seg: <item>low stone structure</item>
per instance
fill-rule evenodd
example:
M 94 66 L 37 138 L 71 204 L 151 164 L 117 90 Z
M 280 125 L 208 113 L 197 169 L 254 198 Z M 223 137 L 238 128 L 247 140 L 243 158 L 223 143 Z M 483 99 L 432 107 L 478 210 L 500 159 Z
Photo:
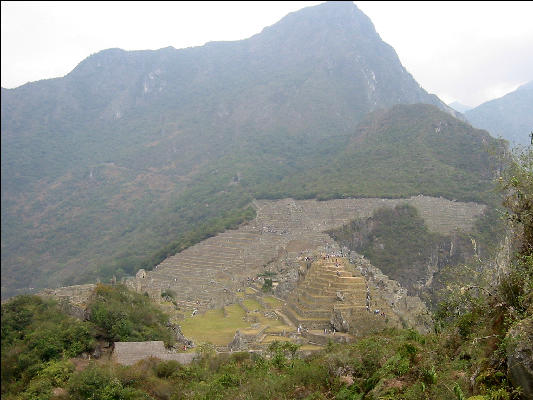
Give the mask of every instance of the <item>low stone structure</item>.
M 230 351 L 240 351 L 249 350 L 250 346 L 259 343 L 265 335 L 264 333 L 268 326 L 261 326 L 256 329 L 251 329 L 237 330 L 234 337 L 233 341 L 227 346 Z
M 166 350 L 162 341 L 147 341 L 145 342 L 114 342 L 114 349 L 112 357 L 114 361 L 123 365 L 131 365 L 143 359 L 152 357 L 162 360 L 175 360 L 184 365 L 192 362 L 198 355 L 194 353 L 177 353 Z

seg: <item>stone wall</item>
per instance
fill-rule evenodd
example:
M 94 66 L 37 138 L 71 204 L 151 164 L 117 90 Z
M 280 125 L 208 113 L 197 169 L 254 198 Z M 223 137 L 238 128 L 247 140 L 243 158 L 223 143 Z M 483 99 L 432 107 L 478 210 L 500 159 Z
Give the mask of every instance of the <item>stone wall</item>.
M 45 297 L 52 297 L 57 299 L 63 311 L 70 315 L 83 320 L 88 318 L 87 307 L 89 300 L 96 286 L 95 284 L 87 284 L 83 285 L 77 285 L 57 288 L 55 289 L 45 289 L 35 295 Z
M 365 306 L 366 284 L 364 279 L 358 271 L 349 272 L 345 267 L 346 260 L 341 258 L 329 258 L 314 262 L 302 281 L 289 297 L 284 312 L 292 321 L 294 325 L 309 329 L 329 329 L 331 325 L 331 320 L 335 310 L 341 310 L 351 313 L 365 312 Z
M 188 364 L 198 356 L 194 353 L 177 353 L 166 350 L 162 341 L 147 341 L 145 342 L 114 342 L 114 349 L 112 357 L 114 361 L 123 365 L 131 365 L 143 359 L 151 357 L 163 360 L 174 360 L 179 362 L 182 364 Z

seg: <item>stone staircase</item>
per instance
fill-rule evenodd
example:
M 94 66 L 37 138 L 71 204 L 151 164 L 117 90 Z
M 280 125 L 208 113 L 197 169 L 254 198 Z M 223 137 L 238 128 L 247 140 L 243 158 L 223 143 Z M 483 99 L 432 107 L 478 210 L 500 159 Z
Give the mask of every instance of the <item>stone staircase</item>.
M 284 312 L 296 326 L 300 325 L 304 328 L 315 330 L 321 329 L 331 328 L 330 320 L 334 310 L 348 310 L 354 313 L 366 313 L 366 284 L 364 278 L 357 272 L 348 272 L 345 266 L 347 260 L 339 258 L 329 258 L 313 263 L 304 280 L 298 286 L 295 292 L 289 297 Z

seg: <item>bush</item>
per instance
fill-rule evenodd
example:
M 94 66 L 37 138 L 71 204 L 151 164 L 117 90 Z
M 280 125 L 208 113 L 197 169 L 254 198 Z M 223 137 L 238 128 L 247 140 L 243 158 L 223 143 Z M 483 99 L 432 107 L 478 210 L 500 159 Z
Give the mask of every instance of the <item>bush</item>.
M 181 367 L 181 365 L 178 361 L 174 360 L 169 360 L 167 361 L 163 361 L 159 363 L 154 367 L 154 371 L 156 375 L 160 378 L 167 378 L 178 372 Z
M 96 289 L 94 298 L 89 305 L 91 312 L 90 320 L 100 329 L 100 333 L 107 341 L 132 341 L 163 340 L 168 347 L 175 343 L 175 339 L 171 331 L 167 328 L 168 318 L 156 305 L 151 303 L 149 298 L 129 290 L 123 285 L 110 286 L 98 285 Z
M 137 389 L 129 387 L 124 387 L 120 380 L 112 374 L 110 370 L 102 366 L 91 364 L 88 368 L 73 375 L 68 384 L 68 391 L 72 400 L 115 400 L 152 399 L 149 395 Z
M 35 296 L 19 296 L 2 305 L 2 393 L 18 393 L 31 388 L 33 394 L 27 396 L 47 396 L 44 382 L 51 382 L 55 385 L 66 380 L 71 371 L 68 363 L 59 361 L 63 357 L 73 357 L 93 348 L 94 341 L 89 324 L 65 315 L 54 301 L 44 300 Z
M 176 292 L 170 289 L 166 289 L 161 293 L 161 297 L 167 300 L 168 301 L 174 300 L 176 297 Z

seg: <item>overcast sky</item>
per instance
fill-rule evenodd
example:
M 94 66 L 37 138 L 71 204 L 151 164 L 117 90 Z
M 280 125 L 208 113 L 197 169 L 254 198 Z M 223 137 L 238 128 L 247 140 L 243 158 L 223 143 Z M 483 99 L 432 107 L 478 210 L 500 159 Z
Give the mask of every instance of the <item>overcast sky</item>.
M 107 48 L 117 47 L 127 50 L 154 49 L 170 46 L 181 48 L 202 45 L 208 41 L 244 39 L 275 23 L 288 13 L 320 2 L 74 2 L 19 2 L 1 1 L 1 86 L 7 88 L 13 88 L 30 81 L 63 76 L 89 55 Z M 437 95 L 447 103 L 454 101 L 473 106 L 515 90 L 518 86 L 533 79 L 533 2 L 379 2 L 355 1 L 359 8 L 370 17 L 382 39 L 394 47 L 403 65 L 426 90 Z

